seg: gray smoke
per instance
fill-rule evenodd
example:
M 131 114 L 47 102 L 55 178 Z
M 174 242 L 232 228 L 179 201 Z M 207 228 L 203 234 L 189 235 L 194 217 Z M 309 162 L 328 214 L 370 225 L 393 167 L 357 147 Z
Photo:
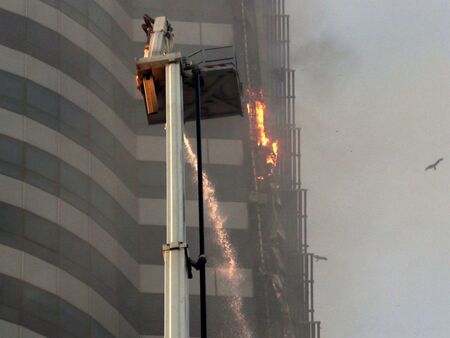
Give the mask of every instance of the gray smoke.
M 292 64 L 297 70 L 297 109 L 303 132 L 303 183 L 310 191 L 309 211 L 311 246 L 317 254 L 329 257 L 329 262 L 318 262 L 316 270 L 316 314 L 323 322 L 323 338 L 448 337 L 450 318 L 449 265 L 450 249 L 450 165 L 444 161 L 438 171 L 424 172 L 423 168 L 438 158 L 447 156 L 450 152 L 450 41 L 447 36 L 450 26 L 450 9 L 447 1 L 363 1 L 353 0 L 331 1 L 290 0 L 292 51 Z

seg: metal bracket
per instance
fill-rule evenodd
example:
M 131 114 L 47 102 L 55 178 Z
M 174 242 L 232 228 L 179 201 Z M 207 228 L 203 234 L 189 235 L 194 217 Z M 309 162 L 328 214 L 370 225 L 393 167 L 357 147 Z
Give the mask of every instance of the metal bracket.
M 187 250 L 188 246 L 188 244 L 183 242 L 173 242 L 171 243 L 163 244 L 162 249 L 163 253 L 167 251 L 180 250 L 185 249 L 183 250 Z
M 156 68 L 163 68 L 167 63 L 181 62 L 182 58 L 180 51 L 166 54 L 147 57 L 143 57 L 136 60 L 136 65 L 138 73 L 141 76 L 146 73 Z
M 188 249 L 188 244 L 184 242 L 173 242 L 171 243 L 163 244 L 162 247 L 163 256 L 165 252 L 166 252 L 178 250 L 184 250 L 186 262 L 186 267 L 188 276 L 188 280 L 193 278 L 192 269 L 192 265 L 191 260 L 189 256 Z
M 199 271 L 202 267 L 206 265 L 207 259 L 205 255 L 201 255 L 199 256 L 197 261 L 192 260 L 189 255 L 188 244 L 183 242 L 173 242 L 171 243 L 163 244 L 162 249 L 163 254 L 166 252 L 170 251 L 179 250 L 184 250 L 185 254 L 186 262 L 186 266 L 188 275 L 188 279 L 192 279 L 193 277 L 192 268 L 194 268 Z
M 137 71 L 136 82 L 137 87 L 141 92 L 143 96 L 148 116 L 149 115 L 158 113 L 159 109 L 158 98 L 159 93 L 165 86 L 165 67 L 167 64 L 181 62 L 181 54 L 178 52 L 166 54 L 139 58 L 136 62 Z

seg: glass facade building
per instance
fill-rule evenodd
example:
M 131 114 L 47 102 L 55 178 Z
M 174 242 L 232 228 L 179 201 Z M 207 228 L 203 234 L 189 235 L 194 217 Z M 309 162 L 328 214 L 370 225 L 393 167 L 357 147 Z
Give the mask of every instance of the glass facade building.
M 257 17 L 277 17 L 273 3 L 283 6 L 280 1 L 198 0 L 1 0 L 0 5 L 0 337 L 11 338 L 52 337 L 77 338 L 86 337 L 155 338 L 163 336 L 163 260 L 160 247 L 165 241 L 165 145 L 163 126 L 148 126 L 143 101 L 135 87 L 135 57 L 141 57 L 145 35 L 140 27 L 142 14 L 166 15 L 175 29 L 175 49 L 187 55 L 201 48 L 234 45 L 244 86 L 266 87 L 272 95 L 273 78 L 262 71 L 273 66 L 264 57 L 266 30 Z M 284 332 L 280 327 L 307 325 L 310 333 L 311 319 L 301 309 L 310 279 L 302 272 L 283 279 L 299 279 L 298 285 L 285 284 L 288 295 L 301 295 L 288 325 L 283 318 L 283 311 L 262 311 L 263 305 L 277 296 L 272 279 L 266 278 L 256 251 L 263 250 L 257 243 L 266 240 L 257 236 L 256 220 L 261 212 L 249 197 L 255 189 L 249 119 L 245 116 L 205 121 L 203 133 L 204 166 L 216 188 L 220 208 L 227 217 L 226 227 L 237 253 L 241 274 L 245 277 L 238 289 L 232 289 L 220 272 L 224 259 L 220 249 L 211 239 L 213 225 L 207 224 L 207 248 L 208 320 L 210 337 L 239 337 L 238 327 L 229 306 L 229 298 L 242 297 L 245 315 L 256 337 L 288 337 L 283 334 L 268 334 L 267 327 L 272 319 L 278 332 Z M 198 245 L 196 187 L 192 180 L 194 172 L 186 165 L 186 216 L 188 240 L 194 256 Z M 199 292 L 197 275 L 191 283 L 191 337 L 199 337 Z M 296 264 L 302 268 L 307 249 L 299 241 Z M 292 337 L 316 337 L 316 333 L 303 334 L 299 328 Z M 194 136 L 195 126 L 188 122 L 185 133 Z

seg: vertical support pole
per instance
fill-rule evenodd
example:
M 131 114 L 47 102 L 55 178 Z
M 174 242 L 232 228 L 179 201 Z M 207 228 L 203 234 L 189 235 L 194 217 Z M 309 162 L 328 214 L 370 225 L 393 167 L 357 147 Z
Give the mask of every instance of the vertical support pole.
M 302 184 L 301 179 L 301 155 L 302 157 L 301 150 L 301 130 L 299 127 L 297 130 L 297 169 L 297 188 L 300 189 L 301 189 Z
M 306 298 L 305 307 L 305 319 L 309 324 L 310 320 L 310 315 L 309 311 L 310 307 L 309 283 L 309 254 L 305 254 L 304 256 L 305 264 L 305 275 L 304 280 L 305 300 Z M 308 330 L 310 331 L 310 326 L 308 323 Z
M 197 150 L 197 163 L 198 201 L 199 223 L 199 255 L 205 255 L 204 227 L 204 209 L 203 186 L 202 150 L 201 117 L 201 76 L 200 71 L 196 71 L 196 128 Z M 200 271 L 200 290 L 201 334 L 201 338 L 207 338 L 207 323 L 206 300 L 206 266 L 201 264 Z
M 314 322 L 315 309 L 314 300 L 314 257 L 312 253 L 310 256 L 310 285 L 311 305 L 311 321 Z
M 304 240 L 305 252 L 307 252 L 308 248 L 308 236 L 307 238 L 308 227 L 307 220 L 308 222 L 307 207 L 307 190 L 304 190 L 304 216 L 303 214 L 304 220 Z
M 185 250 L 179 245 L 186 243 L 186 235 L 184 211 L 184 167 L 183 144 L 183 132 L 184 122 L 182 108 L 182 87 L 180 63 L 170 63 L 165 66 L 166 84 L 166 124 L 167 196 L 167 231 L 166 235 L 168 244 L 178 244 L 178 249 L 164 251 L 165 267 L 165 279 L 164 283 L 165 295 L 164 312 L 165 310 L 164 331 L 165 338 L 189 338 L 189 317 L 188 312 L 189 300 Z

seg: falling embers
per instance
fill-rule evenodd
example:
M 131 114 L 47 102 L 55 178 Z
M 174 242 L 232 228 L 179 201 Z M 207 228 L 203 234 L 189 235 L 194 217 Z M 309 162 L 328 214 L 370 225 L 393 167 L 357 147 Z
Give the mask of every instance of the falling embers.
M 222 274 L 227 283 L 229 290 L 236 291 L 240 288 L 243 277 L 242 273 L 238 266 L 236 255 L 228 234 L 224 226 L 227 218 L 220 212 L 214 186 L 209 179 L 205 171 L 203 171 L 203 185 L 204 201 L 206 205 L 207 214 L 213 225 L 213 238 L 216 243 L 222 250 L 224 261 L 223 266 L 217 269 L 217 273 Z M 250 328 L 243 310 L 243 302 L 242 297 L 238 296 L 235 291 L 235 295 L 229 297 L 229 305 L 232 313 L 239 326 L 235 328 L 241 338 L 251 338 L 255 336 Z M 193 150 L 188 138 L 184 135 L 184 143 L 186 151 L 186 159 L 194 171 L 193 181 L 197 183 L 197 157 Z

